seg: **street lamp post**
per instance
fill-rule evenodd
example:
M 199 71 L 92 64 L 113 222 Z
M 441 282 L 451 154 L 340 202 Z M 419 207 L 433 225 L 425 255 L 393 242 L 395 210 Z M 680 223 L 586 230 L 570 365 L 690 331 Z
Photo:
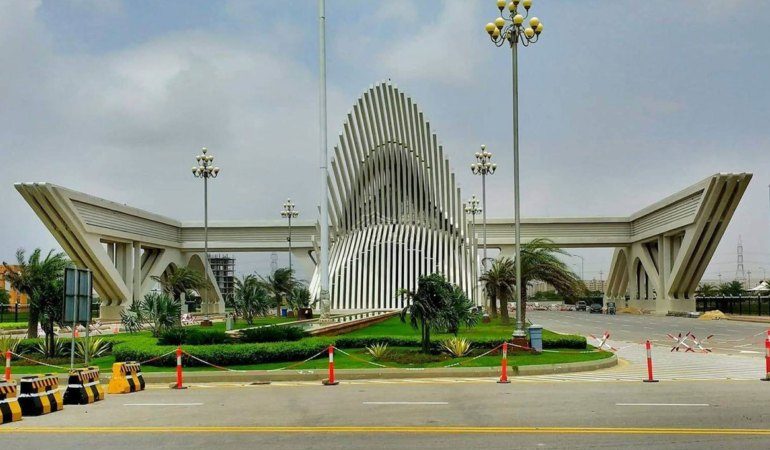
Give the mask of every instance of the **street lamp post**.
M 205 259 L 204 268 L 206 299 L 208 301 L 209 294 L 208 263 L 209 265 L 208 244 L 208 178 L 217 178 L 220 168 L 213 165 L 214 158 L 213 155 L 207 154 L 208 149 L 204 147 L 201 154 L 196 157 L 197 166 L 192 166 L 192 173 L 197 178 L 202 178 L 204 182 L 204 249 Z
M 486 176 L 494 174 L 496 168 L 496 164 L 490 162 L 493 153 L 486 151 L 486 145 L 481 145 L 481 152 L 475 152 L 476 163 L 471 164 L 471 170 L 474 175 L 481 175 L 482 179 L 482 208 L 483 212 L 482 216 L 483 238 L 482 237 L 483 251 L 482 264 L 485 269 L 488 257 L 487 259 L 487 253 L 486 214 L 487 210 L 486 201 Z
M 471 241 L 472 265 L 472 274 L 473 284 L 472 295 L 474 304 L 477 304 L 478 271 L 477 256 L 475 223 L 475 216 L 483 211 L 478 207 L 479 203 L 478 199 L 473 195 L 471 199 L 466 204 L 465 209 L 465 213 L 472 216 L 470 239 Z
M 522 315 L 521 283 L 520 238 L 520 204 L 519 171 L 518 111 L 518 86 L 517 49 L 519 44 L 526 46 L 537 42 L 544 27 L 537 17 L 533 17 L 528 21 L 529 26 L 525 27 L 524 22 L 528 16 L 533 0 L 513 0 L 506 4 L 506 0 L 497 0 L 500 17 L 484 26 L 492 41 L 497 47 L 501 47 L 507 42 L 510 46 L 512 53 L 512 91 L 513 131 L 514 183 L 515 242 L 516 291 L 516 327 L 513 333 L 514 337 L 524 337 L 526 334 L 523 328 Z M 525 9 L 524 15 L 520 14 L 518 9 L 521 5 Z M 503 14 L 507 7 L 508 12 Z
M 292 273 L 292 218 L 297 218 L 300 212 L 295 209 L 295 205 L 290 198 L 283 204 L 283 209 L 281 212 L 281 216 L 288 219 L 288 235 L 287 239 L 289 246 L 289 269 Z
M 573 256 L 581 259 L 581 281 L 585 282 L 584 271 L 584 256 L 574 254 L 570 256 Z

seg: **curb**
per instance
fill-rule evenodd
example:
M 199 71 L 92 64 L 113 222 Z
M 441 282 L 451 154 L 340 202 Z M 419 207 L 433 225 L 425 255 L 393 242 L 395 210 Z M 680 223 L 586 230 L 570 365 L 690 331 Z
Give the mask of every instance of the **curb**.
M 770 317 L 766 316 L 751 316 L 729 315 L 725 315 L 726 320 L 735 321 L 757 323 L 770 323 Z
M 496 378 L 500 376 L 500 366 L 485 367 L 424 368 L 418 369 L 396 368 L 368 369 L 335 369 L 335 376 L 342 381 L 378 379 L 460 378 Z M 274 371 L 259 370 L 239 372 L 188 371 L 184 373 L 184 383 L 209 383 L 226 382 L 263 383 L 275 381 L 321 381 L 329 376 L 326 368 L 318 370 Z M 601 360 L 559 364 L 543 365 L 509 366 L 509 376 L 528 376 L 592 371 L 617 366 L 618 358 L 614 355 Z M 152 384 L 176 383 L 176 372 L 144 372 L 143 376 L 146 382 Z M 109 372 L 103 372 L 100 378 L 103 383 L 109 382 Z M 67 380 L 67 374 L 60 374 L 59 379 Z

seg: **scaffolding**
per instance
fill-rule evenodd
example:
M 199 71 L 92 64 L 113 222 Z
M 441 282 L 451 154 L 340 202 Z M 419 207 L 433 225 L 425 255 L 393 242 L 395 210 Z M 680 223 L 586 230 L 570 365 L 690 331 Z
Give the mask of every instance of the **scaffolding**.
M 225 301 L 231 300 L 234 293 L 235 265 L 235 258 L 228 255 L 214 255 L 209 257 L 209 263 L 218 286 Z

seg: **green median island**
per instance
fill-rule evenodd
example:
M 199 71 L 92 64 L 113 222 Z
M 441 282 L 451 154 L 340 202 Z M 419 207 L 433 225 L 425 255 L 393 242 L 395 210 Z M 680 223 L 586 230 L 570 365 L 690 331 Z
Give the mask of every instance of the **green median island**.
M 213 327 L 190 326 L 169 328 L 155 337 L 149 331 L 92 337 L 89 352 L 93 356 L 90 363 L 108 372 L 115 361 L 150 361 L 143 364 L 143 372 L 166 372 L 174 370 L 176 363 L 175 350 L 179 344 L 186 353 L 195 356 L 198 360 L 185 356 L 183 360 L 185 371 L 250 370 L 323 370 L 328 366 L 327 350 L 330 345 L 335 346 L 335 366 L 336 370 L 353 369 L 470 367 L 499 367 L 501 360 L 500 344 L 510 339 L 514 325 L 501 323 L 499 319 L 469 327 L 460 327 L 455 334 L 443 332 L 431 332 L 428 352 L 422 348 L 422 330 L 411 328 L 409 315 L 403 321 L 397 315 L 382 322 L 337 336 L 312 337 L 300 326 L 287 323 L 287 319 L 270 317 L 256 319 L 249 330 L 244 322 L 236 323 L 235 329 L 242 329 L 235 337 L 225 333 L 223 324 L 215 323 Z M 558 334 L 543 329 L 543 353 L 534 353 L 509 347 L 508 366 L 560 364 L 608 359 L 612 354 L 587 345 L 586 339 L 582 336 Z M 40 341 L 27 339 L 16 342 L 15 352 L 29 359 L 61 367 L 69 367 L 69 339 L 57 339 L 57 346 L 62 352 L 53 357 L 44 357 L 38 348 Z M 13 375 L 62 371 L 20 358 L 13 358 Z M 84 341 L 81 337 L 76 362 L 82 366 Z

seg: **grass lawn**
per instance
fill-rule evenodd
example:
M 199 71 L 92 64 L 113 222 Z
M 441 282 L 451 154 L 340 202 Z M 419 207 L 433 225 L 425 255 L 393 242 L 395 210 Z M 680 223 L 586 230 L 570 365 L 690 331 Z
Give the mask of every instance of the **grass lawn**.
M 599 352 L 582 353 L 573 350 L 564 350 L 558 353 L 547 352 L 537 355 L 527 353 L 515 354 L 509 354 L 509 366 L 517 366 L 601 360 L 608 357 L 612 354 L 603 351 Z M 491 354 L 471 361 L 472 357 L 452 358 L 446 355 L 433 355 L 433 361 L 421 363 L 399 363 L 388 361 L 376 361 L 386 367 L 399 368 L 434 368 L 443 367 L 460 362 L 460 367 L 487 367 L 500 365 L 500 354 Z M 354 357 L 345 355 L 338 351 L 335 352 L 335 369 L 376 369 L 380 367 L 364 362 L 373 360 L 365 349 L 345 350 Z M 59 369 L 47 368 L 36 365 L 21 365 L 15 362 L 12 368 L 13 375 L 45 373 L 50 372 L 65 372 Z M 328 361 L 325 353 L 315 359 L 299 365 L 292 366 L 290 370 L 326 370 L 328 366 Z M 285 362 L 263 364 L 230 366 L 233 370 L 262 370 L 279 369 L 295 363 Z M 109 373 L 115 357 L 106 356 L 92 360 L 91 365 L 99 366 L 103 373 Z M 141 370 L 146 373 L 161 372 L 173 372 L 176 368 L 144 365 Z M 396 353 L 409 354 L 416 352 L 415 348 L 396 347 L 390 350 Z M 186 367 L 184 371 L 216 371 L 220 369 L 208 367 Z M 64 367 L 69 367 L 69 358 L 61 358 L 51 362 Z M 36 359 L 36 355 L 24 355 Z
M 26 329 L 27 327 L 27 322 L 0 322 L 0 330 L 5 330 Z
M 362 337 L 385 336 L 407 336 L 420 338 L 420 331 L 412 328 L 409 324 L 407 318 L 407 323 L 402 323 L 399 317 L 396 316 L 374 325 L 345 334 L 348 336 Z M 476 326 L 472 328 L 461 328 L 457 336 L 471 339 L 488 338 L 503 338 L 510 337 L 514 328 L 514 324 L 505 325 L 501 323 L 499 318 L 493 320 L 488 323 L 480 323 Z M 431 333 L 431 341 L 436 342 L 454 336 L 450 334 Z M 543 337 L 546 338 L 559 336 L 559 334 L 543 329 Z
M 266 317 L 261 317 L 255 318 L 252 325 L 247 324 L 245 320 L 241 319 L 234 322 L 234 329 L 238 329 L 283 323 L 296 321 L 298 319 L 291 318 L 271 316 Z M 199 328 L 212 330 L 225 331 L 226 326 L 225 322 L 214 322 L 211 327 L 202 327 L 199 325 L 194 325 L 185 328 Z
M 459 362 L 461 367 L 478 367 L 499 366 L 501 357 L 498 352 L 475 359 L 473 357 L 484 352 L 487 348 L 478 348 L 468 357 L 454 359 L 447 355 L 418 355 L 415 347 L 392 347 L 391 352 L 396 356 L 377 362 L 387 367 L 402 368 L 420 368 L 445 367 Z M 514 366 L 563 363 L 598 360 L 609 357 L 612 353 L 595 351 L 589 352 L 567 349 L 554 349 L 537 355 L 528 353 L 509 353 L 509 365 Z M 412 329 L 408 324 L 402 323 L 397 316 L 383 322 L 346 334 L 350 337 L 404 336 L 419 338 L 419 331 Z M 462 337 L 481 340 L 507 338 L 512 334 L 513 325 L 502 325 L 499 320 L 486 324 L 480 323 L 477 327 L 470 329 L 462 329 L 459 334 Z M 313 360 L 300 364 L 289 362 L 278 362 L 248 365 L 236 365 L 229 368 L 237 370 L 263 370 L 278 369 L 291 366 L 290 370 L 325 370 L 328 364 L 326 355 L 323 354 Z M 375 369 L 379 367 L 366 363 L 373 360 L 364 348 L 344 350 L 353 356 L 347 356 L 339 350 L 335 356 L 335 366 L 339 369 Z M 14 361 L 13 374 L 32 374 L 53 370 L 57 370 Z M 133 335 L 123 334 L 115 336 L 104 336 L 105 340 L 137 341 L 137 343 L 153 339 L 147 330 Z M 114 357 L 110 355 L 93 360 L 91 365 L 97 365 L 105 372 L 109 372 L 114 361 Z M 295 319 L 270 317 L 257 319 L 253 326 L 288 322 Z M 175 368 L 144 365 L 143 372 L 171 372 Z M 60 358 L 46 362 L 65 367 L 69 367 L 69 358 Z M 184 371 L 206 371 L 219 369 L 204 367 L 187 367 Z M 434 334 L 431 341 L 436 342 L 451 336 L 446 334 Z M 216 323 L 208 329 L 224 330 L 224 323 Z M 544 337 L 562 336 L 544 329 Z M 241 320 L 237 327 L 242 328 L 247 325 Z M 25 355 L 34 359 L 39 359 L 38 355 Z M 194 349 L 190 348 L 190 353 L 195 354 Z

